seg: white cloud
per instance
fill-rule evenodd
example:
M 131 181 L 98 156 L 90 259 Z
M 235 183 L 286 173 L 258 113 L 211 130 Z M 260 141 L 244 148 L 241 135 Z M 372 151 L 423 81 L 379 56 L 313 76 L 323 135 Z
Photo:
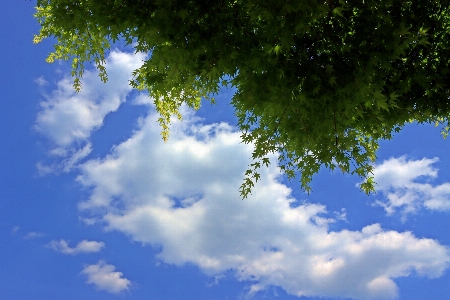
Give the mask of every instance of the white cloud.
M 434 185 L 428 182 L 437 177 L 439 170 L 432 165 L 438 161 L 438 158 L 424 158 L 420 160 L 409 160 L 404 156 L 397 158 L 392 158 L 375 167 L 374 176 L 377 183 L 377 190 L 381 192 L 387 199 L 376 201 L 376 205 L 382 206 L 386 211 L 389 216 L 399 210 L 402 214 L 403 220 L 406 220 L 407 215 L 417 213 L 418 209 L 425 208 L 430 210 L 445 211 L 450 211 L 450 182 Z M 418 182 L 419 180 L 426 182 Z
M 412 233 L 383 230 L 377 223 L 357 231 L 329 232 L 328 224 L 335 221 L 322 205 L 305 203 L 295 208 L 291 207 L 290 189 L 279 182 L 280 171 L 273 166 L 261 170 L 262 176 L 251 197 L 243 201 L 239 197 L 238 188 L 251 154 L 251 146 L 240 143 L 239 134 L 226 124 L 200 125 L 188 117 L 181 122 L 173 122 L 169 143 L 162 142 L 155 114 L 150 114 L 131 138 L 113 149 L 112 153 L 103 159 L 89 161 L 80 166 L 81 175 L 76 179 L 83 185 L 91 189 L 91 196 L 80 204 L 80 210 L 95 214 L 103 220 L 108 230 L 118 230 L 143 243 L 162 246 L 162 251 L 157 255 L 163 262 L 178 265 L 193 263 L 210 276 L 217 276 L 232 270 L 238 280 L 250 280 L 255 284 L 249 289 L 253 293 L 272 285 L 279 286 L 291 294 L 299 296 L 349 297 L 361 299 L 394 299 L 399 291 L 393 279 L 415 273 L 433 278 L 441 276 L 450 261 L 448 249 L 432 239 L 416 238 Z M 336 219 L 345 219 L 345 213 L 336 214 Z
M 73 79 L 67 76 L 57 83 L 57 89 L 52 92 L 41 105 L 42 109 L 37 116 L 35 129 L 47 137 L 56 146 L 50 153 L 63 159 L 62 165 L 64 171 L 69 171 L 76 162 L 89 154 L 91 149 L 88 141 L 92 132 L 102 126 L 104 117 L 108 114 L 117 110 L 124 101 L 131 90 L 129 83 L 132 71 L 141 66 L 144 54 L 131 55 L 113 50 L 106 60 L 106 66 L 108 73 L 108 83 L 103 83 L 98 77 L 97 72 L 85 71 L 82 81 L 83 85 L 81 93 L 76 93 L 72 86 Z M 40 170 L 45 172 L 54 171 L 55 166 L 46 168 L 42 164 Z
M 13 235 L 17 233 L 20 229 L 20 227 L 18 226 L 14 226 L 12 230 L 11 231 L 12 236 Z
M 24 239 L 32 239 L 39 238 L 45 236 L 45 234 L 40 232 L 31 232 L 27 233 L 24 237 Z
M 73 248 L 69 247 L 68 242 L 64 240 L 59 240 L 61 241 L 51 241 L 48 246 L 56 251 L 66 254 L 76 255 L 77 254 L 84 253 L 88 253 L 99 252 L 104 247 L 104 243 L 102 242 L 84 240 L 79 243 L 78 244 L 78 245 Z
M 130 289 L 131 285 L 131 281 L 123 277 L 122 272 L 114 271 L 116 266 L 106 264 L 104 261 L 100 261 L 96 264 L 87 266 L 82 270 L 82 274 L 87 275 L 87 284 L 94 284 L 98 289 L 107 291 L 107 292 L 115 294 Z
M 113 148 L 110 154 L 103 159 L 91 160 L 79 165 L 80 159 L 87 151 L 77 154 L 88 142 L 91 132 L 101 125 L 106 114 L 117 109 L 128 92 L 127 81 L 113 82 L 109 87 L 91 82 L 97 80 L 92 73 L 86 73 L 83 91 L 87 96 L 72 94 L 69 80 L 60 82 L 57 92 L 43 104 L 43 111 L 39 114 L 36 127 L 58 146 L 52 153 L 66 159 L 81 172 L 76 180 L 90 191 L 89 197 L 79 204 L 80 210 L 88 214 L 88 220 L 131 236 L 134 240 L 162 247 L 158 257 L 162 262 L 175 265 L 194 264 L 204 272 L 216 278 L 231 271 L 237 279 L 250 281 L 249 294 L 255 293 L 269 286 L 279 286 L 290 294 L 300 296 L 347 297 L 362 299 L 393 299 L 398 293 L 394 278 L 416 274 L 432 278 L 441 276 L 450 263 L 449 249 L 434 240 L 415 237 L 412 233 L 384 230 L 377 223 L 357 231 L 342 230 L 336 233 L 329 230 L 328 223 L 345 219 L 345 213 L 328 213 L 323 205 L 306 203 L 292 208 L 291 190 L 279 181 L 280 172 L 274 165 L 261 169 L 261 178 L 250 197 L 242 202 L 237 191 L 252 152 L 251 145 L 241 144 L 240 134 L 227 124 L 201 125 L 192 114 L 185 113 L 184 122 L 173 121 L 169 143 L 162 142 L 156 114 L 152 113 L 139 121 L 140 126 L 128 140 Z M 131 283 L 111 266 L 102 262 L 86 267 L 82 272 L 88 276 L 88 282 L 112 293 L 128 289 Z M 128 62 L 136 62 L 132 55 L 116 53 L 116 64 L 130 70 Z M 150 104 L 145 98 L 136 98 L 133 103 Z M 408 174 L 402 174 L 405 182 L 412 180 Z M 121 71 L 121 76 L 131 71 Z M 112 55 L 107 61 L 115 61 Z
M 46 85 L 48 85 L 48 83 L 43 76 L 38 77 L 36 80 L 35 78 L 35 83 L 40 87 L 42 87 Z

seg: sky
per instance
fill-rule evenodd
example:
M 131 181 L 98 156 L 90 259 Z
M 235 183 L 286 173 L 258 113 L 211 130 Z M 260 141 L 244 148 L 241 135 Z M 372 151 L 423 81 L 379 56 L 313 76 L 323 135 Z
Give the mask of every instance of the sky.
M 287 182 L 274 164 L 261 170 L 261 179 L 247 199 L 241 201 L 238 189 L 251 156 L 252 146 L 241 143 L 230 101 L 234 91 L 224 89 L 217 97 L 217 106 L 206 103 L 196 112 L 183 108 L 184 120 L 172 122 L 169 142 L 163 143 L 151 98 L 128 87 L 132 72 L 147 57 L 116 45 L 107 56 L 108 83 L 101 83 L 94 69 L 88 67 L 83 77 L 81 93 L 74 93 L 69 62 L 46 63 L 45 59 L 52 49 L 53 41 L 49 39 L 36 46 L 31 42 L 39 27 L 33 16 L 35 1 L 2 0 L 0 13 L 0 134 L 0 299 L 312 299 L 446 299 L 450 293 L 450 217 L 450 139 L 442 139 L 440 128 L 430 124 L 409 124 L 391 140 L 381 142 L 374 173 L 378 193 L 368 196 L 359 190 L 360 178 L 323 169 L 313 178 L 312 191 L 309 195 L 300 190 L 298 181 Z

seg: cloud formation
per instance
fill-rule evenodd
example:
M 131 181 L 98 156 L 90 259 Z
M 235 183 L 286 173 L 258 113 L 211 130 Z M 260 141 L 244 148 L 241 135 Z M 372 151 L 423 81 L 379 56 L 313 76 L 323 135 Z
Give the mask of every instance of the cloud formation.
M 450 182 L 434 185 L 429 182 L 437 178 L 438 173 L 438 169 L 433 166 L 438 160 L 438 158 L 424 158 L 420 160 L 409 160 L 404 156 L 397 158 L 392 158 L 376 166 L 374 172 L 374 177 L 377 184 L 377 189 L 386 197 L 382 200 L 376 200 L 376 205 L 382 206 L 388 215 L 391 215 L 399 210 L 404 221 L 409 214 L 414 214 L 423 208 L 431 210 L 446 211 L 450 211 Z
M 59 123 L 64 124 L 62 104 L 43 106 L 44 112 L 36 124 L 42 124 L 42 131 L 59 146 L 56 150 L 76 164 L 80 173 L 76 180 L 89 191 L 89 196 L 79 204 L 79 209 L 88 221 L 96 220 L 108 230 L 116 230 L 128 235 L 134 240 L 161 248 L 158 257 L 162 262 L 181 266 L 187 263 L 194 264 L 205 273 L 218 278 L 231 272 L 238 280 L 251 282 L 250 295 L 272 285 L 280 287 L 290 294 L 300 296 L 345 297 L 361 299 L 394 299 L 399 292 L 393 279 L 413 274 L 432 278 L 441 276 L 450 264 L 449 249 L 432 239 L 417 238 L 410 232 L 398 232 L 384 229 L 377 223 L 355 231 L 346 230 L 330 231 L 329 224 L 340 220 L 323 205 L 307 203 L 295 206 L 296 201 L 291 196 L 291 190 L 280 182 L 280 170 L 273 165 L 261 169 L 261 178 L 248 199 L 241 201 L 238 190 L 252 151 L 251 145 L 242 144 L 239 133 L 226 123 L 204 125 L 191 113 L 185 110 L 183 122 L 172 121 L 170 141 L 165 144 L 161 139 L 157 116 L 148 101 L 140 96 L 133 102 L 150 105 L 148 117 L 139 119 L 139 126 L 129 139 L 113 148 L 108 156 L 80 164 L 74 153 L 63 152 L 79 140 L 87 140 L 90 133 L 101 125 L 106 111 L 117 109 L 119 101 L 107 105 L 108 109 L 93 109 L 90 105 L 69 105 L 73 118 L 66 128 L 57 129 Z M 128 289 L 131 283 L 111 266 L 102 262 L 86 267 L 82 272 L 88 276 L 88 282 L 110 292 L 115 292 Z M 98 91 L 88 102 L 101 103 L 105 97 Z M 118 99 L 123 90 L 117 89 L 107 99 Z M 132 61 L 132 55 L 121 53 L 119 60 Z M 128 84 L 125 77 L 117 86 Z
M 83 85 L 80 93 L 76 93 L 73 88 L 73 79 L 69 76 L 65 77 L 57 83 L 57 87 L 50 95 L 46 95 L 46 101 L 41 102 L 42 109 L 37 116 L 35 129 L 49 139 L 54 147 L 50 153 L 55 156 L 61 158 L 63 171 L 68 171 L 81 159 L 87 156 L 91 151 L 89 139 L 92 132 L 102 126 L 104 118 L 108 114 L 117 110 L 122 103 L 126 101 L 126 97 L 131 90 L 129 83 L 132 71 L 140 67 L 145 56 L 141 54 L 131 55 L 113 50 L 106 60 L 106 66 L 108 73 L 108 83 L 103 83 L 99 78 L 96 72 L 86 70 L 81 81 Z M 40 164 L 41 173 L 52 172 L 55 166 L 47 166 Z M 40 78 L 38 84 L 45 79 Z
M 23 238 L 28 240 L 38 238 L 45 236 L 45 234 L 40 232 L 30 232 L 26 234 Z
M 57 241 L 51 241 L 47 246 L 51 248 L 58 252 L 60 252 L 66 254 L 76 255 L 82 253 L 90 253 L 102 251 L 100 250 L 105 247 L 103 242 L 101 242 L 84 240 L 79 243 L 73 248 L 69 247 L 68 242 L 64 240 L 61 240 Z
M 126 278 L 124 278 L 122 272 L 115 271 L 115 266 L 106 264 L 104 261 L 100 260 L 97 264 L 87 266 L 83 269 L 81 273 L 87 276 L 87 283 L 95 285 L 99 289 L 114 294 L 116 294 L 130 289 L 132 282 Z
M 290 189 L 279 182 L 280 171 L 274 166 L 262 170 L 261 178 L 250 197 L 243 202 L 237 192 L 251 152 L 251 147 L 240 143 L 239 134 L 226 124 L 203 125 L 185 117 L 182 123 L 174 121 L 169 142 L 162 143 L 155 115 L 151 113 L 145 120 L 141 120 L 141 128 L 128 140 L 114 148 L 111 154 L 103 159 L 91 160 L 80 166 L 81 173 L 77 180 L 84 186 L 91 189 L 91 196 L 79 205 L 81 210 L 98 216 L 108 229 L 120 231 L 140 242 L 163 247 L 157 258 L 166 263 L 178 265 L 192 263 L 211 276 L 223 274 L 231 269 L 238 280 L 253 282 L 250 290 L 255 292 L 269 286 L 279 286 L 292 295 L 302 296 L 347 297 L 362 299 L 394 299 L 398 293 L 394 278 L 411 275 L 412 271 L 431 278 L 442 276 L 450 261 L 447 248 L 432 239 L 417 238 L 410 232 L 383 230 L 378 223 L 365 227 L 360 231 L 343 230 L 338 232 L 329 231 L 328 224 L 335 221 L 322 205 L 305 203 L 296 207 L 291 207 Z

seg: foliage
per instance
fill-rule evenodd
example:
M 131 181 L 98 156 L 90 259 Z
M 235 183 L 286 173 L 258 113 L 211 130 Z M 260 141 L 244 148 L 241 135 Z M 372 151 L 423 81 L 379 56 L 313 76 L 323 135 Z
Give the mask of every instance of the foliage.
M 233 86 L 237 90 L 232 100 L 244 143 L 254 143 L 253 161 L 246 173 L 240 194 L 245 198 L 259 177 L 258 168 L 269 163 L 267 155 L 272 152 L 279 152 L 279 166 L 290 179 L 299 174 L 302 188 L 309 192 L 312 177 L 322 165 L 333 170 L 337 166 L 344 172 L 354 173 L 365 179 L 361 187 L 367 193 L 374 191 L 374 182 L 370 176 L 379 140 L 389 138 L 409 121 L 444 123 L 444 134 L 448 132 L 450 105 L 450 1 L 363 0 L 264 0 L 216 0 L 39 0 L 35 16 L 41 25 L 40 33 L 34 38 L 35 43 L 51 36 L 56 38 L 55 50 L 46 60 L 72 59 L 74 87 L 79 91 L 84 62 L 94 62 L 99 69 L 101 78 L 107 80 L 104 64 L 105 54 L 115 41 L 124 40 L 138 51 L 152 54 L 134 74 L 131 86 L 148 92 L 155 102 L 164 139 L 168 138 L 168 126 L 172 115 L 181 116 L 178 110 L 182 102 L 197 110 L 203 98 L 215 101 L 212 97 L 223 86 Z

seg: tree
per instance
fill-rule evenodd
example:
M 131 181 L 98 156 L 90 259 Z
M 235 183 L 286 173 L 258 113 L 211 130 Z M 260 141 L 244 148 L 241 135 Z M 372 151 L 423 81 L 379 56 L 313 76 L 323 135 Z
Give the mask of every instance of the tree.
M 258 168 L 269 163 L 267 155 L 272 152 L 279 152 L 278 165 L 290 179 L 299 174 L 302 188 L 309 192 L 312 176 L 323 165 L 332 170 L 338 167 L 344 172 L 354 173 L 365 179 L 361 187 L 367 194 L 375 189 L 371 175 L 379 140 L 389 139 L 409 121 L 442 123 L 444 137 L 448 133 L 450 109 L 450 1 L 363 0 L 264 0 L 109 0 L 38 0 L 36 17 L 41 26 L 40 33 L 33 39 L 36 43 L 51 36 L 56 38 L 55 50 L 46 60 L 50 62 L 59 59 L 72 60 L 75 90 L 79 90 L 84 63 L 94 62 L 103 81 L 108 80 L 104 64 L 105 54 L 114 42 L 123 40 L 137 51 L 151 54 L 141 67 L 134 71 L 131 86 L 146 91 L 155 101 L 164 140 L 168 138 L 171 115 L 181 116 L 178 109 L 183 102 L 197 110 L 203 98 L 212 101 L 222 86 L 233 86 L 237 90 L 232 100 L 244 143 L 254 143 L 253 161 L 246 173 L 240 194 L 245 198 L 259 177 Z

